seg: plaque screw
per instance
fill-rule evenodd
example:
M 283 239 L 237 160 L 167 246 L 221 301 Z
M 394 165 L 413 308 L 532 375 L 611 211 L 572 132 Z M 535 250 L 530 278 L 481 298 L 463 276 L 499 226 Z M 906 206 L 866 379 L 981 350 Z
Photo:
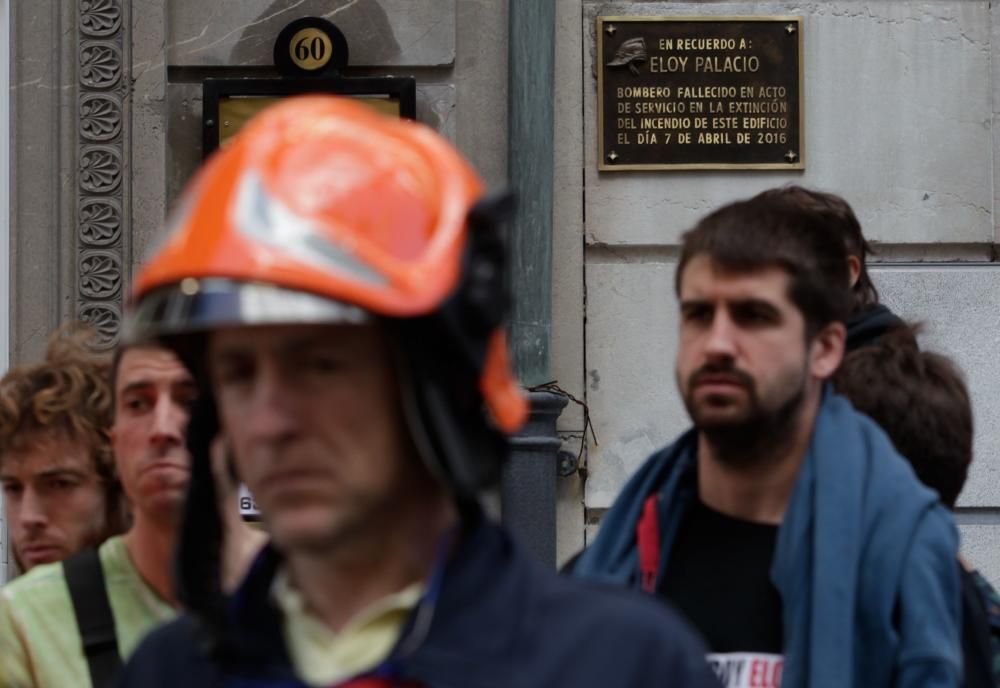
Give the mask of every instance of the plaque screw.
M 606 31 L 608 35 L 612 35 L 613 36 L 616 32 L 616 28 L 613 24 L 609 24 L 606 28 Z
M 213 119 L 209 119 L 205 121 L 206 126 L 211 127 L 215 126 L 215 122 Z
M 798 156 L 794 151 L 788 150 L 784 157 L 789 163 L 793 163 L 797 160 Z
M 613 163 L 614 162 L 618 159 L 618 155 L 615 151 L 611 151 L 608 155 L 607 157 L 609 161 Z
M 790 23 L 785 27 L 786 32 L 790 35 L 795 33 L 796 31 L 796 27 L 794 24 Z

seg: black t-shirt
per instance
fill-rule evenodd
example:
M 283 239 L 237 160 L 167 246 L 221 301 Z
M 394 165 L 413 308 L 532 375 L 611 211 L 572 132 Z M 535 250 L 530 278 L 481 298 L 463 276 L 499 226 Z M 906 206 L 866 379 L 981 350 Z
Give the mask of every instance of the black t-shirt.
M 699 630 L 709 648 L 711 663 L 725 686 L 779 685 L 782 665 L 782 605 L 780 595 L 769 577 L 779 526 L 745 521 L 717 512 L 697 500 L 684 515 L 669 556 L 665 574 L 660 582 L 658 593 L 680 611 Z M 767 679 L 758 679 L 765 673 L 769 674 Z

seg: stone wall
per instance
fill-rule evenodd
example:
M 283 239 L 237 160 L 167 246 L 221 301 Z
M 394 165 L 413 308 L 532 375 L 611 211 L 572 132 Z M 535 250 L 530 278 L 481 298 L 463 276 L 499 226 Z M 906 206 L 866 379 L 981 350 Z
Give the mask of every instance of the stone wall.
M 49 333 L 62 323 L 80 317 L 97 326 L 107 349 L 115 345 L 124 301 L 135 272 L 155 240 L 167 210 L 201 159 L 201 81 L 206 78 L 273 77 L 272 42 L 285 25 L 302 16 L 324 16 L 340 26 L 351 47 L 350 76 L 413 75 L 417 80 L 418 118 L 453 139 L 494 188 L 506 179 L 507 125 L 507 1 L 501 0 L 91 0 L 19 0 L 11 3 L 11 189 L 10 362 L 14 365 L 42 358 Z
M 40 358 L 48 335 L 60 322 L 79 317 L 97 325 L 108 349 L 115 343 L 125 294 L 173 198 L 201 160 L 201 81 L 208 77 L 277 77 L 271 64 L 273 42 L 281 28 L 298 17 L 320 15 L 336 22 L 352 45 L 351 75 L 415 75 L 418 81 L 418 117 L 455 139 L 494 186 L 501 183 L 506 174 L 506 2 L 479 0 L 234 0 L 206 3 L 190 0 L 40 0 L 12 5 L 11 171 L 12 175 L 11 358 L 14 363 Z
M 337 24 L 349 39 L 352 75 L 414 75 L 417 80 L 417 119 L 438 129 L 462 147 L 491 185 L 500 185 L 506 177 L 506 3 L 480 0 L 310 0 L 295 2 L 267 0 L 227 0 L 208 4 L 194 0 L 179 0 L 167 3 L 165 59 L 167 66 L 165 140 L 167 198 L 173 199 L 200 160 L 201 80 L 209 76 L 227 78 L 273 76 L 272 47 L 278 32 L 291 21 L 302 16 L 322 16 Z
M 555 339 L 553 346 L 558 376 L 587 399 L 600 443 L 588 445 L 586 486 L 575 478 L 562 485 L 560 555 L 564 557 L 584 543 L 586 522 L 596 524 L 627 477 L 651 451 L 667 442 L 689 424 L 673 380 L 677 314 L 672 284 L 679 235 L 710 209 L 769 187 L 792 182 L 843 194 L 852 204 L 879 253 L 873 275 L 886 303 L 906 318 L 927 321 L 924 346 L 952 355 L 967 373 L 977 420 L 976 459 L 957 513 L 967 555 L 995 581 L 1000 581 L 1000 551 L 988 543 L 1000 535 L 1000 439 L 995 434 L 1000 368 L 994 362 L 1000 353 L 1000 266 L 995 261 L 994 187 L 995 39 L 1000 21 L 988 2 L 657 2 L 603 3 L 560 0 L 557 52 L 557 167 Z M 597 169 L 597 101 L 595 69 L 595 18 L 600 15 L 803 15 L 807 168 L 802 172 L 723 171 L 599 173 Z M 567 433 L 580 432 L 580 417 L 563 419 Z

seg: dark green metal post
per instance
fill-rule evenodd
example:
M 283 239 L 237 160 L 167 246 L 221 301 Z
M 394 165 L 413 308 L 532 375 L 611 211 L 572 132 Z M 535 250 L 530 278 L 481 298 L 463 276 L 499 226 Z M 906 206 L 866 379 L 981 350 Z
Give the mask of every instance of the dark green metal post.
M 550 380 L 551 285 L 552 235 L 555 8 L 553 0 L 509 0 L 509 43 L 508 176 L 519 203 L 512 229 L 512 282 L 515 292 L 510 336 L 517 370 L 526 387 Z M 504 522 L 542 562 L 555 566 L 557 453 L 560 444 L 554 424 L 566 401 L 550 393 L 533 393 L 532 398 L 532 421 L 512 443 L 511 455 L 502 478 L 502 517 Z
M 551 320 L 552 199 L 553 192 L 554 48 L 555 17 L 554 0 L 509 0 L 509 40 L 508 177 L 519 201 L 513 229 L 513 275 L 515 294 L 511 334 L 516 366 L 524 384 L 530 386 L 548 381 Z

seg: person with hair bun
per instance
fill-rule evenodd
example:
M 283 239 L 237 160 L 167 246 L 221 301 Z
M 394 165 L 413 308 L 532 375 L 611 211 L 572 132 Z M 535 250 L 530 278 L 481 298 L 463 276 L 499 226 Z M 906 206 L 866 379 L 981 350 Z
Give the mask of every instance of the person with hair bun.
M 879 293 L 867 270 L 867 258 L 874 253 L 873 247 L 863 234 L 861 224 L 849 203 L 839 195 L 794 185 L 788 185 L 760 192 L 759 198 L 789 203 L 817 217 L 829 231 L 843 239 L 847 252 L 847 262 L 851 301 L 849 315 L 846 322 L 847 334 L 845 349 L 849 352 L 878 343 L 886 335 L 906 330 L 904 321 L 880 301 Z M 911 338 L 911 343 L 916 345 L 916 340 Z
M 916 341 L 921 327 L 907 325 L 847 355 L 833 379 L 836 391 L 846 397 L 856 409 L 873 419 L 886 433 L 899 453 L 908 460 L 920 481 L 937 492 L 943 505 L 953 511 L 965 483 L 973 456 L 973 411 L 969 392 L 961 370 L 952 360 L 942 354 L 920 350 Z M 965 688 L 973 688 L 1000 685 L 1000 597 L 987 580 L 967 561 L 960 557 L 961 566 L 963 679 Z

